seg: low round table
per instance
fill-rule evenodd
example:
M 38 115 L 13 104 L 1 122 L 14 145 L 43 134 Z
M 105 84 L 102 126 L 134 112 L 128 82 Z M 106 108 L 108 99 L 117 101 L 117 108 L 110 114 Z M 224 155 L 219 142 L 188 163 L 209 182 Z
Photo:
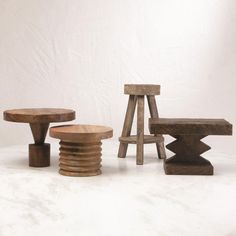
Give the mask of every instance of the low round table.
M 91 125 L 67 125 L 65 126 L 59 126 L 50 128 L 50 136 L 54 138 L 60 139 L 60 153 L 59 166 L 60 168 L 59 173 L 63 175 L 70 176 L 93 176 L 101 174 L 101 155 L 102 145 L 101 140 L 113 137 L 113 132 L 112 128 L 103 126 Z
M 35 144 L 29 144 L 29 166 L 36 167 L 46 167 L 50 165 L 50 143 L 44 143 L 47 132 L 49 125 L 49 123 L 54 122 L 61 122 L 70 121 L 75 119 L 75 111 L 68 109 L 46 108 L 34 108 L 30 109 L 20 109 L 6 110 L 4 113 L 4 120 L 14 122 L 29 123 L 33 136 Z

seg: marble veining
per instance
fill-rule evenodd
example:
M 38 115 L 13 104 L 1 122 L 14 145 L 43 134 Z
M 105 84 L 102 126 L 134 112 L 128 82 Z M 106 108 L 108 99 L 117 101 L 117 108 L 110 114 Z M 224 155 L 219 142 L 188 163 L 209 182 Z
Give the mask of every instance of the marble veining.
M 162 161 L 157 159 L 154 145 L 145 145 L 145 165 L 136 167 L 135 155 L 135 146 L 130 146 L 127 159 L 118 159 L 116 155 L 118 148 L 118 142 L 110 141 L 103 141 L 103 174 L 99 176 L 75 178 L 58 175 L 58 143 L 52 143 L 52 157 L 51 166 L 46 168 L 28 168 L 27 146 L 14 146 L 0 149 L 0 177 L 1 181 L 0 202 L 0 236 L 13 235 L 81 235 L 85 236 L 96 235 L 106 236 L 115 235 L 146 235 L 150 236 L 167 235 L 195 235 L 220 236 L 225 235 L 232 236 L 236 235 L 236 161 L 234 157 L 223 153 L 216 153 L 211 150 L 204 156 L 211 161 L 215 168 L 215 176 L 165 176 L 162 166 Z

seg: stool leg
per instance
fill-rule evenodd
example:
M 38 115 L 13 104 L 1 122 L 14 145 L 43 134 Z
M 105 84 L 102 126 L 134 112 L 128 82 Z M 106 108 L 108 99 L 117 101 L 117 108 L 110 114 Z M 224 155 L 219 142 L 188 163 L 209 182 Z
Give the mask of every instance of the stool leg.
M 32 133 L 35 143 L 36 144 L 43 144 L 45 140 L 49 125 L 49 123 L 41 123 L 43 124 L 37 123 L 30 123 L 30 126 Z
M 138 100 L 137 117 L 137 148 L 136 161 L 137 165 L 142 165 L 143 163 L 143 155 L 144 135 L 144 96 L 138 96 Z
M 36 167 L 46 167 L 50 165 L 50 144 L 44 143 L 47 132 L 48 131 L 49 123 L 30 123 L 30 127 L 33 135 L 34 141 L 35 143 L 29 145 L 29 166 Z
M 130 136 L 133 120 L 135 109 L 137 98 L 137 96 L 131 95 L 130 94 L 129 99 L 128 106 L 126 112 L 125 120 L 124 123 L 121 137 L 125 137 Z M 125 158 L 127 152 L 128 144 L 129 143 L 124 143 L 120 142 L 118 154 L 118 157 L 123 158 Z
M 148 95 L 147 98 L 150 112 L 151 118 L 158 118 L 159 116 L 156 103 L 155 96 L 153 95 Z M 156 134 L 155 136 L 159 136 L 161 141 L 156 143 L 156 146 L 158 154 L 159 159 L 166 159 L 166 155 L 164 143 L 164 137 L 161 135 Z

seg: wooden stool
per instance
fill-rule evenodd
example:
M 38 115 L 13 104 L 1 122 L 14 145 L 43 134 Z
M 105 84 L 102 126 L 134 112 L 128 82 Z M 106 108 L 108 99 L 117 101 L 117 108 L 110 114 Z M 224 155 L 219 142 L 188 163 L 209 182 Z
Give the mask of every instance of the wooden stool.
M 59 173 L 63 175 L 70 176 L 93 176 L 101 174 L 101 149 L 102 151 L 101 144 L 102 146 L 101 140 L 113 137 L 113 132 L 112 128 L 103 126 L 89 125 L 67 125 L 65 126 L 59 126 L 50 128 L 50 136 L 54 138 L 60 139 L 60 153 L 59 166 L 60 168 Z
M 29 166 L 34 167 L 46 167 L 50 165 L 50 143 L 44 143 L 47 132 L 49 125 L 49 123 L 54 122 L 59 122 L 70 121 L 75 119 L 75 111 L 66 109 L 44 108 L 34 108 L 32 109 L 20 109 L 8 110 L 4 112 L 4 120 L 14 122 L 29 123 L 33 136 L 35 143 L 33 144 L 29 144 Z
M 170 150 L 176 154 L 174 156 L 164 161 L 164 165 L 165 173 L 171 175 L 213 175 L 213 167 L 209 161 L 200 156 L 203 153 L 210 149 L 210 147 L 204 143 L 200 141 L 200 140 L 209 135 L 232 135 L 232 124 L 231 124 L 223 119 L 161 119 L 151 118 L 149 121 L 149 128 L 151 133 L 156 134 L 168 134 L 176 139 L 175 141 L 165 146 Z
M 151 118 L 158 118 L 158 112 L 156 103 L 155 96 L 160 94 L 160 85 L 144 85 L 126 84 L 124 87 L 124 94 L 129 94 L 129 100 L 122 132 L 120 139 L 119 137 L 120 144 L 119 146 L 118 157 L 125 158 L 127 152 L 128 144 L 137 144 L 136 155 L 136 162 L 139 166 L 143 164 L 143 145 L 150 143 L 156 143 L 157 150 L 159 158 L 163 159 L 166 157 L 164 145 L 164 139 L 162 135 L 144 135 L 144 96 L 146 96 L 148 102 Z M 136 103 L 138 104 L 137 109 L 137 135 L 130 135 L 135 111 Z

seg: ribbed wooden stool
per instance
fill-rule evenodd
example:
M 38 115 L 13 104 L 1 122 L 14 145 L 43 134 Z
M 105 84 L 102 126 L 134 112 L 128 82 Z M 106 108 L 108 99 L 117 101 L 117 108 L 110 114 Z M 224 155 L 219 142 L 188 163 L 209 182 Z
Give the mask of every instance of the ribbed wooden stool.
M 112 128 L 103 126 L 91 125 L 68 125 L 64 126 L 59 126 L 50 128 L 50 136 L 61 140 L 60 143 L 60 153 L 59 166 L 60 168 L 59 173 L 63 175 L 70 176 L 93 176 L 101 174 L 101 162 L 102 150 L 101 146 L 102 146 L 101 140 L 104 139 L 110 138 L 113 136 L 113 132 Z
M 144 135 L 144 98 L 146 95 L 148 103 L 151 117 L 153 118 L 157 118 L 159 117 L 156 103 L 155 96 L 160 94 L 160 85 L 142 84 L 126 84 L 124 87 L 124 94 L 129 94 L 129 99 L 128 106 L 126 112 L 125 119 L 121 136 L 119 139 L 120 142 L 118 154 L 118 157 L 125 158 L 127 152 L 128 144 L 137 144 L 136 155 L 136 162 L 139 166 L 143 164 L 143 144 L 156 143 L 157 150 L 159 158 L 162 159 L 166 158 L 164 143 L 164 139 L 162 135 Z M 136 105 L 137 102 L 137 135 L 131 135 L 132 126 Z

